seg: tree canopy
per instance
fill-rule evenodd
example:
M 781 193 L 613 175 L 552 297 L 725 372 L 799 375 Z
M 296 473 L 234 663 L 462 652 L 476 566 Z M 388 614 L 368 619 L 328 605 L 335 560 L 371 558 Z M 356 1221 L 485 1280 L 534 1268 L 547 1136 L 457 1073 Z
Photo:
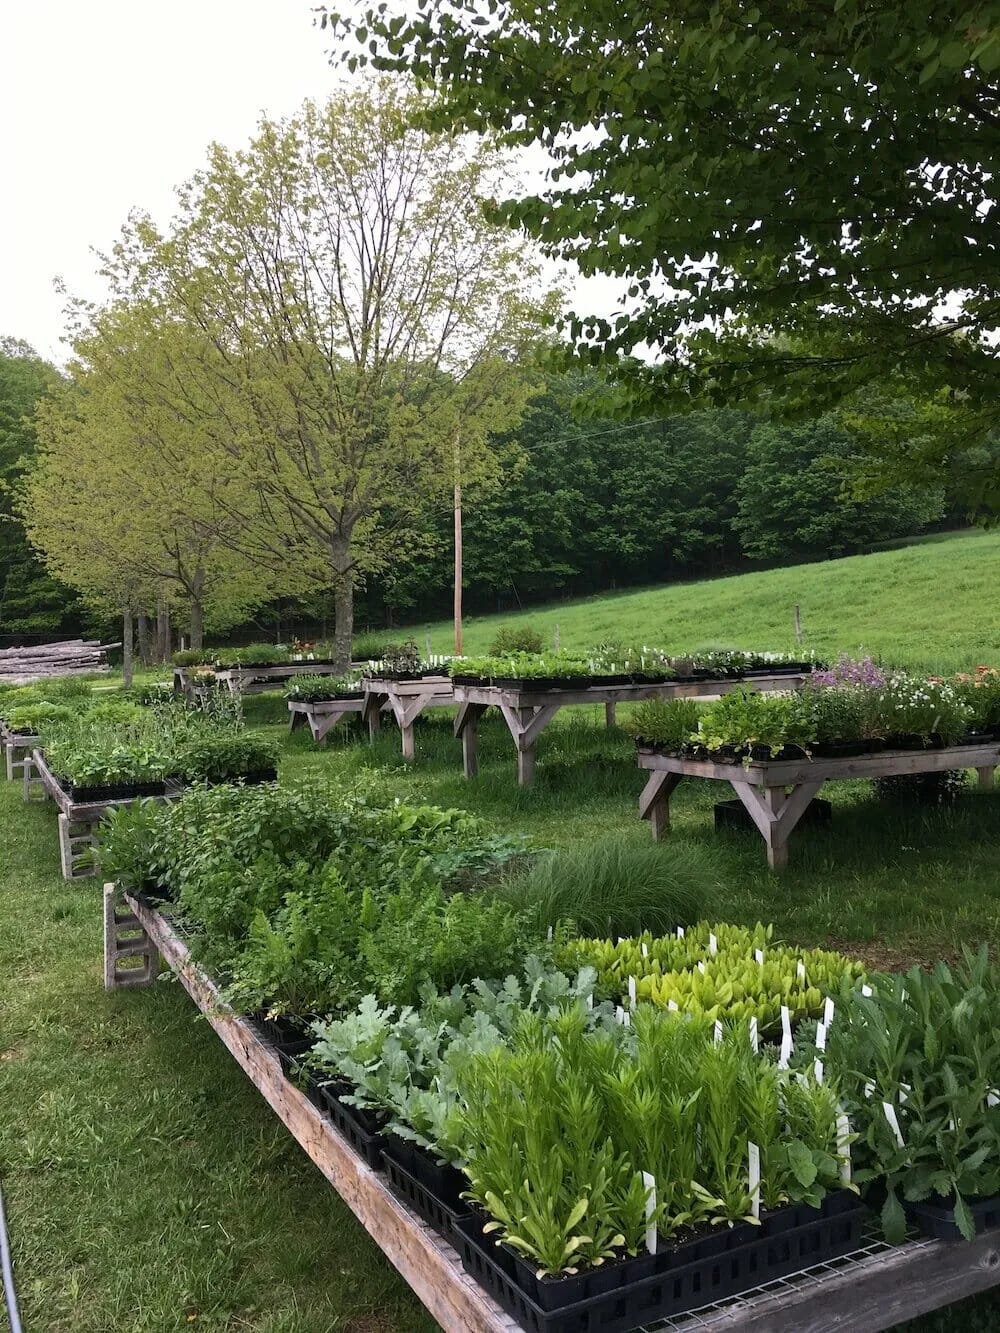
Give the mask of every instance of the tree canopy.
M 240 504 L 230 494 L 224 504 L 239 521 L 231 538 L 257 560 L 282 564 L 316 586 L 334 587 L 337 653 L 349 659 L 355 586 L 382 573 L 423 538 L 419 513 L 437 496 L 497 474 L 489 436 L 515 423 L 532 391 L 530 349 L 542 330 L 547 304 L 536 261 L 524 240 L 483 213 L 503 158 L 494 145 L 419 125 L 427 99 L 378 79 L 277 123 L 263 119 L 252 142 L 239 152 L 213 146 L 207 166 L 179 191 L 179 213 L 164 232 L 147 217 L 133 217 L 105 265 L 113 300 L 91 316 L 81 352 L 100 344 L 113 353 L 122 321 L 146 341 L 169 336 L 175 353 L 132 391 L 188 424 L 197 437 L 199 465 L 207 475 L 238 475 L 247 481 Z M 170 332 L 179 326 L 191 335 L 181 344 Z
M 580 345 L 611 360 L 649 348 L 655 359 L 630 363 L 625 401 L 635 409 L 672 408 L 698 398 L 733 404 L 767 393 L 774 409 L 820 411 L 876 379 L 912 394 L 941 397 L 955 409 L 926 456 L 943 460 L 957 437 L 986 433 L 997 420 L 1000 247 L 995 219 L 995 185 L 1000 147 L 1000 4 L 853 0 L 756 5 L 737 0 L 659 0 L 640 6 L 582 0 L 445 0 L 413 10 L 404 0 L 387 0 L 362 12 L 327 15 L 342 59 L 409 73 L 441 91 L 440 117 L 474 128 L 499 130 L 548 147 L 555 164 L 543 189 L 502 202 L 501 211 L 558 255 L 620 278 L 627 312 L 611 322 L 581 313 L 570 326 Z M 996 474 L 983 484 L 1000 501 Z

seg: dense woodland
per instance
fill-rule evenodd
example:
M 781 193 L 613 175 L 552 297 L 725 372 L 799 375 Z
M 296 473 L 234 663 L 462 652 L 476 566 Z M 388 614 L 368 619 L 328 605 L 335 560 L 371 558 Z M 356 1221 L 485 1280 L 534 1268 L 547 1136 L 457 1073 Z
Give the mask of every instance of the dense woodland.
M 468 609 L 484 611 L 613 588 L 694 578 L 739 569 L 749 562 L 783 564 L 847 554 L 964 519 L 963 508 L 940 489 L 897 488 L 868 499 L 850 499 L 856 452 L 852 435 L 835 414 L 796 424 L 773 423 L 764 415 L 735 410 L 702 411 L 676 417 L 616 422 L 579 413 L 600 381 L 578 373 L 549 378 L 547 389 L 531 403 L 519 427 L 498 441 L 506 479 L 466 498 L 465 588 Z M 59 372 L 21 343 L 7 340 L 0 355 L 0 461 L 2 465 L 0 631 L 4 636 L 42 636 L 102 626 L 100 614 L 83 606 L 73 591 L 51 577 L 16 519 L 17 486 L 34 453 L 33 406 L 59 382 Z M 358 591 L 358 624 L 380 626 L 446 612 L 450 602 L 452 520 L 445 505 L 426 511 L 420 552 Z M 327 631 L 332 621 L 331 597 L 321 593 L 265 604 L 248 624 L 225 627 L 233 634 Z M 184 633 L 182 610 L 175 626 Z

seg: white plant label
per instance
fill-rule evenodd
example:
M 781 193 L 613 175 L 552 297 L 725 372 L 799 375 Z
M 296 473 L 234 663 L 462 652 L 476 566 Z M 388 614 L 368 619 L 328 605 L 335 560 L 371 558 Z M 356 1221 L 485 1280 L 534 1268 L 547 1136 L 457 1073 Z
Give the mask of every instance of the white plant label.
M 699 960 L 697 964 L 697 969 L 700 973 L 704 974 L 706 970 L 704 961 Z
M 752 1201 L 751 1208 L 753 1217 L 759 1220 L 760 1212 L 760 1186 L 761 1182 L 760 1167 L 760 1150 L 758 1145 L 752 1142 L 748 1142 L 748 1183 Z
M 649 957 L 648 946 L 644 940 L 641 944 L 641 955 L 644 959 Z
M 714 933 L 710 933 L 708 942 L 709 952 L 712 956 L 716 955 L 718 951 L 718 943 L 716 935 Z
M 629 1004 L 630 1008 L 634 1010 L 636 1006 L 636 979 L 633 975 L 628 978 L 628 990 Z
M 875 1089 L 875 1084 L 874 1080 L 866 1080 L 864 1087 L 864 1094 L 867 1099 L 869 1099 L 873 1096 Z
M 628 1027 L 630 1026 L 630 1014 L 628 1010 L 623 1011 L 623 1026 Z
M 668 1011 L 678 1012 L 679 1008 L 675 1000 L 669 998 L 667 1006 Z
M 790 1018 L 790 1012 L 787 1006 L 781 1005 L 782 1036 L 778 1067 L 783 1070 L 788 1068 L 793 1048 Z
M 861 991 L 862 996 L 867 997 L 871 997 L 873 994 L 872 988 L 866 984 L 862 984 Z
M 825 1022 L 821 1022 L 817 1025 L 816 1038 L 817 1049 L 825 1052 L 827 1040 L 827 1027 Z
M 824 1026 L 828 1029 L 833 1021 L 835 1009 L 835 1004 L 832 997 L 827 997 L 825 1001 L 823 1019 Z
M 721 1020 L 716 1019 L 714 1025 L 714 1040 L 715 1044 L 721 1043 L 723 1038 L 723 1026 Z
M 806 982 L 806 971 L 804 963 L 800 960 L 796 963 L 796 972 L 799 979 L 805 984 Z
M 912 1086 L 905 1083 L 900 1083 L 899 1099 L 901 1107 L 905 1105 L 909 1098 L 909 1094 L 912 1090 Z
M 839 1172 L 841 1183 L 850 1184 L 852 1177 L 852 1171 L 850 1141 L 850 1124 L 848 1116 L 845 1112 L 841 1112 L 837 1118 L 838 1155 L 840 1159 L 840 1167 Z
M 553 928 L 550 924 L 547 929 L 547 939 L 550 943 L 553 938 Z
M 655 1255 L 657 1251 L 657 1229 L 653 1220 L 656 1209 L 656 1186 L 654 1176 L 648 1172 L 642 1171 L 643 1184 L 647 1191 L 645 1213 L 647 1224 L 645 1242 L 648 1253 Z
M 905 1148 L 905 1142 L 899 1124 L 895 1108 L 889 1102 L 883 1102 L 882 1105 L 886 1119 L 896 1139 L 898 1145 L 900 1149 Z
M 760 966 L 764 966 L 764 950 L 759 948 L 754 950 L 754 956 L 755 960 Z
M 588 993 L 586 999 L 588 1011 L 593 1009 L 594 1001 L 593 993 Z
M 615 1011 L 616 1020 L 619 1025 L 623 1025 L 625 1018 L 625 1012 L 622 1006 L 618 1005 Z
M 752 1048 L 755 1053 L 759 1053 L 759 1045 L 758 1022 L 756 1016 L 751 1016 L 749 1023 L 749 1030 L 750 1040 Z
M 1000 1104 L 1000 1095 L 997 1091 L 993 1090 L 987 1093 L 986 1103 L 988 1108 L 993 1108 Z
M 822 1061 L 818 1058 L 814 1060 L 814 1076 L 817 1084 L 822 1084 L 824 1076 L 824 1066 Z
M 677 926 L 677 938 L 682 940 L 685 936 L 685 929 L 681 926 Z

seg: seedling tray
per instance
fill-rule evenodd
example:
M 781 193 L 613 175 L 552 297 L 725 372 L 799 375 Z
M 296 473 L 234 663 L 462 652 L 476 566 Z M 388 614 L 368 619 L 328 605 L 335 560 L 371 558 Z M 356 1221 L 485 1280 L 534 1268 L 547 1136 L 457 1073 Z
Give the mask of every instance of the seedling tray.
M 313 1078 L 306 1090 L 310 1099 L 332 1122 L 358 1155 L 371 1167 L 377 1170 L 383 1168 L 383 1153 L 386 1137 L 381 1131 L 387 1119 L 342 1102 L 339 1097 L 353 1090 L 350 1085 L 341 1083 L 320 1083 Z
M 483 1234 L 479 1216 L 456 1219 L 453 1241 L 467 1270 L 528 1333 L 620 1333 L 734 1296 L 768 1282 L 847 1253 L 860 1246 L 865 1212 L 860 1200 L 851 1195 L 850 1206 L 839 1198 L 824 1210 L 798 1209 L 792 1225 L 780 1230 L 779 1213 L 751 1239 L 719 1253 L 681 1262 L 684 1246 L 663 1257 L 663 1262 L 679 1261 L 652 1276 L 630 1281 L 630 1263 L 616 1265 L 621 1286 L 548 1310 L 518 1283 L 513 1259 Z
M 139 783 L 99 785 L 90 786 L 78 785 L 62 779 L 61 784 L 74 802 L 81 804 L 95 802 L 137 799 L 143 797 L 162 796 L 166 794 L 166 783 L 162 780 Z
M 418 1215 L 446 1239 L 453 1240 L 456 1220 L 470 1216 L 470 1207 L 459 1195 L 466 1182 L 455 1168 L 440 1167 L 428 1160 L 424 1162 L 422 1171 L 418 1159 L 418 1151 L 393 1135 L 386 1135 L 384 1140 L 382 1165 L 392 1188 Z
M 904 1207 L 908 1216 L 925 1236 L 948 1241 L 965 1241 L 957 1225 L 951 1200 L 937 1196 L 919 1203 L 906 1203 Z M 1000 1195 L 974 1201 L 966 1200 L 974 1222 L 976 1233 L 1000 1227 Z

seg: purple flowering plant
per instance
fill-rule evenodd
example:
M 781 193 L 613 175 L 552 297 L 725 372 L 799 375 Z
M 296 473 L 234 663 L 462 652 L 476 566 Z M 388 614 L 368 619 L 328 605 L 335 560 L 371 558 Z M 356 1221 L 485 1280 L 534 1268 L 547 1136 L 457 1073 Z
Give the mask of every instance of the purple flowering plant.
M 814 671 L 810 679 L 814 685 L 832 687 L 850 685 L 870 689 L 882 689 L 887 685 L 890 678 L 886 672 L 878 666 L 870 655 L 860 659 L 853 658 L 845 654 L 841 654 L 834 665 L 827 671 Z

